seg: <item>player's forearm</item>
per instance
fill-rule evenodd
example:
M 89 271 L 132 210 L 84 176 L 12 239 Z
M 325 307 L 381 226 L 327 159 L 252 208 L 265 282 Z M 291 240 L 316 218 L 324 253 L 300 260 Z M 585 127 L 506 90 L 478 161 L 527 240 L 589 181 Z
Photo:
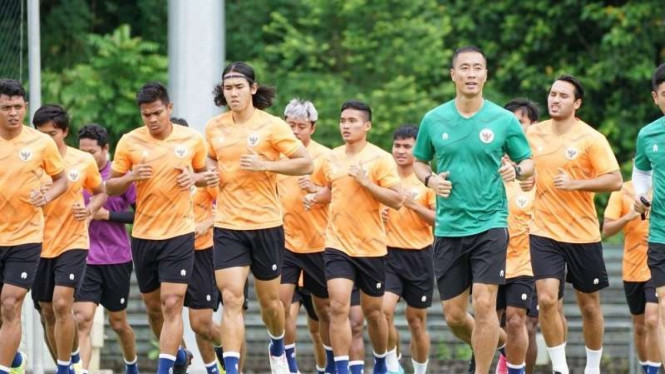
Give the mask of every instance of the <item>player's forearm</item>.
M 435 222 L 435 211 L 433 210 L 418 204 L 411 205 L 407 206 L 405 203 L 405 207 L 415 212 L 419 217 L 425 221 L 430 225 L 433 226 Z
M 433 173 L 430 165 L 424 162 L 419 160 L 415 160 L 414 165 L 413 163 L 415 173 L 417 178 L 422 182 L 424 183 L 425 178 Z
M 403 198 L 401 194 L 393 189 L 389 188 L 382 187 L 370 182 L 364 186 L 370 193 L 374 198 L 382 204 L 393 209 L 398 210 L 402 207 L 403 202 Z
M 331 199 L 331 191 L 329 187 L 323 187 L 317 186 L 318 190 L 315 194 L 315 202 L 318 204 L 326 204 L 330 203 Z
M 301 157 L 286 159 L 282 159 L 274 161 L 266 161 L 266 170 L 269 171 L 285 175 L 294 176 L 298 176 L 310 174 L 313 172 L 313 163 L 309 156 Z
M 100 191 L 92 195 L 89 202 L 87 207 L 90 211 L 91 215 L 94 215 L 103 205 L 106 201 L 107 197 L 106 193 Z
M 611 220 L 605 219 L 602 230 L 603 236 L 607 238 L 615 235 L 621 231 L 629 221 L 624 218 L 626 217 L 622 217 L 615 220 Z
M 197 187 L 207 187 L 207 183 L 205 178 L 204 176 L 204 172 L 193 173 L 194 185 Z
M 598 176 L 597 178 L 586 180 L 575 180 L 575 190 L 590 192 L 608 192 L 617 191 L 621 189 L 623 181 L 620 173 L 617 171 Z
M 68 182 L 67 178 L 64 175 L 64 173 L 61 173 L 59 178 L 55 179 L 49 188 L 44 194 L 44 196 L 47 202 L 51 202 L 52 201 L 61 195 L 67 190 Z
M 118 177 L 109 178 L 106 182 L 106 193 L 110 196 L 116 196 L 120 195 L 126 191 L 131 185 L 134 181 L 132 177 L 131 172 L 129 172 L 122 176 Z
M 535 169 L 535 164 L 532 159 L 524 159 L 526 160 L 522 160 L 519 164 L 520 171 L 520 175 L 519 180 L 523 181 L 529 178 L 534 175 Z

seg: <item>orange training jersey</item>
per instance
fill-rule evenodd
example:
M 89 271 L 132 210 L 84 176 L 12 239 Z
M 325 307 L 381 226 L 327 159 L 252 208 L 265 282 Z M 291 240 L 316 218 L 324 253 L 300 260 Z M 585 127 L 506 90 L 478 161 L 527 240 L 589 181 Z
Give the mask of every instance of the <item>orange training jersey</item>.
M 102 179 L 95 161 L 91 154 L 79 150 L 68 146 L 63 158 L 65 169 L 65 175 L 68 181 L 67 190 L 57 198 L 47 204 L 44 208 L 45 224 L 42 253 L 41 258 L 54 258 L 69 250 L 76 249 L 89 249 L 88 225 L 86 221 L 76 220 L 73 213 L 73 205 L 78 204 L 85 206 L 82 192 L 84 188 L 91 192 L 102 184 Z M 44 176 L 45 185 L 51 183 L 51 177 Z
M 309 253 L 320 252 L 325 249 L 325 235 L 328 219 L 328 204 L 316 204 L 309 210 L 304 209 L 303 200 L 307 192 L 299 188 L 298 181 L 299 177 L 295 176 L 277 175 L 277 181 L 278 193 L 284 212 L 285 247 L 294 253 Z M 326 155 L 330 149 L 312 140 L 306 148 L 314 163 L 314 173 L 321 168 Z M 311 178 L 314 184 L 320 186 L 327 186 L 325 180 Z
M 433 241 L 433 235 L 432 226 L 421 218 L 412 210 L 404 206 L 400 210 L 388 209 L 388 220 L 386 225 L 387 245 L 390 247 L 419 250 L 431 245 Z M 405 178 L 401 179 L 401 186 L 404 194 L 410 194 L 417 203 L 430 209 L 435 209 L 436 203 L 436 196 L 433 190 L 424 186 L 424 184 L 418 180 L 414 173 Z
M 181 172 L 180 168 L 201 169 L 205 168 L 205 144 L 202 136 L 192 129 L 174 124 L 171 134 L 164 140 L 155 139 L 144 125 L 124 135 L 118 143 L 112 167 L 113 171 L 123 174 L 131 170 L 133 166 L 145 162 L 152 167 L 152 177 L 148 180 L 136 182 L 137 195 L 135 219 L 131 236 L 142 239 L 157 240 L 167 239 L 194 232 L 194 225 L 191 192 L 181 190 L 177 183 L 177 177 Z
M 193 207 L 195 223 L 198 224 L 212 218 L 213 216 L 213 209 L 217 194 L 217 188 L 198 187 L 198 188 L 193 189 L 193 193 L 192 197 L 193 201 Z M 213 231 L 211 227 L 204 233 L 195 237 L 195 250 L 201 250 L 211 248 L 213 247 Z
M 593 243 L 601 240 L 597 215 L 594 203 L 594 193 L 582 191 L 568 191 L 556 189 L 553 182 L 561 168 L 572 180 L 588 180 L 620 169 L 611 148 L 604 135 L 579 119 L 566 134 L 558 135 L 553 133 L 552 120 L 530 126 L 526 132 L 533 152 L 536 172 L 536 198 L 534 204 L 534 224 L 531 234 L 549 238 L 560 242 L 579 243 Z
M 647 257 L 649 225 L 648 220 L 642 221 L 638 214 L 638 216 L 626 224 L 623 229 L 624 235 L 624 251 L 622 271 L 624 281 L 633 282 L 643 282 L 647 281 L 651 278 L 651 274 L 647 264 Z M 634 193 L 634 189 L 632 181 L 625 183 L 620 191 L 613 191 L 604 214 L 605 218 L 616 220 L 633 211 Z
M 530 228 L 533 221 L 533 205 L 536 192 L 535 188 L 527 192 L 521 190 L 519 182 L 514 181 L 512 182 L 504 183 L 509 207 L 508 223 L 509 239 L 506 262 L 506 279 L 522 276 L 533 276 L 530 254 L 529 237 Z
M 395 163 L 391 154 L 368 142 L 364 149 L 354 156 L 346 156 L 346 146 L 339 146 L 326 155 L 323 167 L 319 169 L 313 178 L 323 178 L 331 186 L 332 198 L 330 206 L 329 219 L 326 235 L 326 247 L 337 249 L 353 257 L 379 257 L 387 254 L 385 231 L 381 216 L 381 204 L 364 188 L 353 178 L 348 175 L 350 167 L 361 162 L 371 182 L 386 188 L 394 187 L 400 183 Z
M 216 205 L 215 227 L 237 230 L 253 230 L 277 227 L 283 225 L 282 210 L 276 187 L 276 173 L 264 171 L 259 172 L 240 169 L 240 159 L 242 155 L 257 154 L 263 159 L 273 161 L 278 160 L 281 155 L 290 156 L 303 145 L 293 134 L 291 128 L 281 119 L 260 110 L 256 109 L 248 121 L 240 125 L 234 122 L 231 111 L 220 114 L 209 121 L 205 131 L 209 157 L 218 162 L 220 181 L 218 193 L 220 203 Z
M 43 210 L 30 204 L 30 198 L 32 191 L 40 191 L 41 177 L 45 174 L 52 176 L 61 173 L 64 168 L 63 162 L 55 143 L 49 136 L 24 125 L 20 134 L 16 137 L 10 140 L 0 137 L 0 163 L 2 167 L 0 174 L 0 233 L 0 246 L 14 246 L 32 243 L 42 243 L 44 224 Z

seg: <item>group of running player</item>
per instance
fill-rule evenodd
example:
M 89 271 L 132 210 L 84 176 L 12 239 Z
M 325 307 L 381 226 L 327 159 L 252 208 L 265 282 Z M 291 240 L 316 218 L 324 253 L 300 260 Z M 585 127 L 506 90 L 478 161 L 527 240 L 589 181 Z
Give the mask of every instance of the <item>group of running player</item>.
M 513 100 L 503 108 L 482 97 L 487 75 L 485 55 L 477 47 L 463 47 L 454 52 L 450 71 L 457 97 L 425 114 L 419 127 L 404 124 L 393 133 L 392 156 L 366 140 L 372 125 L 372 109 L 365 103 L 349 99 L 341 105 L 339 124 L 343 145 L 331 150 L 311 139 L 319 116 L 313 103 L 295 98 L 285 107 L 284 119 L 265 113 L 275 97 L 274 88 L 258 84 L 252 67 L 240 61 L 227 66 L 214 92 L 214 103 L 228 110 L 208 121 L 204 136 L 171 116 L 173 105 L 163 84 L 147 82 L 135 96 L 144 125 L 122 136 L 110 162 L 108 133 L 101 125 L 89 124 L 78 131 L 79 150 L 64 143 L 70 129 L 68 113 L 58 105 L 44 105 L 35 112 L 32 128 L 22 125 L 28 108 L 23 87 L 16 80 L 0 79 L 0 187 L 0 270 L 2 275 L 0 345 L 0 373 L 25 373 L 26 356 L 18 351 L 21 335 L 21 306 L 29 288 L 45 327 L 45 338 L 57 366 L 57 374 L 87 372 L 91 354 L 90 333 L 96 307 L 101 302 L 120 341 L 127 374 L 138 373 L 134 333 L 127 320 L 130 276 L 134 268 L 150 325 L 159 342 L 158 374 L 185 373 L 193 355 L 183 344 L 182 308 L 186 305 L 207 372 L 237 374 L 243 367 L 247 278 L 252 271 L 261 316 L 268 331 L 269 368 L 274 373 L 299 373 L 295 352 L 295 322 L 300 302 L 306 305 L 315 346 L 317 373 L 362 373 L 364 364 L 363 326 L 366 319 L 374 360 L 373 373 L 402 373 L 394 314 L 399 299 L 405 299 L 413 372 L 426 373 L 430 347 L 426 318 L 437 284 L 445 317 L 453 334 L 473 348 L 469 373 L 488 373 L 497 348 L 500 352 L 497 373 L 532 373 L 536 357 L 535 330 L 540 322 L 554 373 L 568 374 L 565 349 L 567 328 L 562 303 L 564 280 L 573 284 L 582 316 L 587 358 L 585 374 L 600 373 L 604 324 L 599 293 L 608 284 L 593 193 L 613 191 L 603 227 L 606 236 L 625 230 L 624 276 L 626 295 L 634 318 L 636 347 L 645 373 L 657 373 L 665 350 L 662 329 L 665 302 L 659 309 L 657 294 L 665 293 L 665 240 L 662 173 L 665 161 L 658 153 L 663 117 L 643 129 L 638 137 L 633 184 L 623 184 L 618 164 L 606 137 L 576 117 L 585 93 L 577 78 L 565 74 L 552 82 L 547 101 L 550 120 L 538 123 L 538 108 L 528 100 Z M 653 99 L 665 114 L 665 65 L 658 66 L 653 76 Z M 648 261 L 646 210 L 652 206 Z M 213 312 L 223 302 L 221 327 L 213 321 Z M 654 192 L 650 194 L 652 169 L 657 171 Z M 124 227 L 132 222 L 131 244 Z

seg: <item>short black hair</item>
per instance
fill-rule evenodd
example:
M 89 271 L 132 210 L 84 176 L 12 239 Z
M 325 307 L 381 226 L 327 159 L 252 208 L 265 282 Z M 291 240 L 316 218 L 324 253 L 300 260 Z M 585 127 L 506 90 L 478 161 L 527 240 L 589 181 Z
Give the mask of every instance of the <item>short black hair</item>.
M 13 79 L 8 79 L 4 78 L 0 80 L 0 95 L 5 95 L 11 97 L 17 96 L 21 96 L 25 102 L 27 99 L 25 90 L 21 83 L 17 80 Z
M 506 103 L 504 107 L 507 110 L 513 113 L 520 110 L 525 112 L 528 118 L 533 122 L 537 122 L 540 116 L 540 110 L 536 103 L 528 99 L 524 98 L 515 98 Z
M 451 61 L 451 68 L 454 68 L 455 63 L 458 56 L 463 53 L 474 52 L 481 54 L 483 58 L 485 61 L 487 60 L 485 55 L 483 51 L 478 47 L 473 45 L 467 45 L 469 46 L 464 46 L 456 49 L 453 54 Z
M 165 86 L 159 82 L 148 82 L 141 87 L 138 91 L 136 95 L 136 101 L 138 106 L 145 104 L 151 103 L 159 100 L 165 105 L 170 103 L 168 92 Z
M 92 123 L 84 126 L 78 131 L 78 140 L 85 139 L 89 139 L 97 141 L 98 146 L 102 147 L 102 148 L 109 144 L 109 136 L 107 130 L 99 124 Z
M 52 122 L 55 127 L 65 131 L 69 129 L 69 116 L 66 111 L 62 106 L 55 104 L 47 104 L 40 107 L 34 114 L 32 123 L 36 127 L 40 127 L 47 124 L 47 123 Z
M 170 120 L 171 122 L 185 127 L 189 127 L 188 122 L 183 118 L 171 117 Z
M 372 111 L 369 105 L 363 102 L 356 100 L 347 100 L 342 104 L 341 108 L 340 113 L 347 109 L 352 109 L 360 111 L 365 112 L 367 117 L 367 121 L 371 122 L 372 120 Z
M 652 77 L 652 88 L 654 92 L 657 91 L 659 86 L 664 82 L 665 82 L 665 63 L 661 63 L 655 70 Z
M 562 81 L 567 82 L 573 85 L 575 89 L 574 94 L 575 100 L 582 99 L 583 99 L 584 95 L 584 90 L 580 81 L 575 77 L 571 75 L 565 74 L 560 76 L 554 81 Z
M 404 124 L 395 130 L 393 134 L 393 141 L 400 139 L 400 140 L 413 138 L 414 140 L 417 139 L 418 129 L 417 125 L 409 124 Z
M 274 87 L 261 85 L 256 82 L 255 72 L 251 66 L 245 62 L 241 61 L 237 61 L 230 64 L 225 67 L 222 74 L 222 82 L 215 86 L 213 92 L 215 105 L 220 107 L 228 105 L 224 96 L 223 82 L 224 76 L 231 72 L 235 72 L 244 77 L 250 86 L 257 83 L 257 91 L 252 97 L 252 103 L 255 108 L 262 110 L 269 108 L 272 104 L 276 95 L 276 91 Z

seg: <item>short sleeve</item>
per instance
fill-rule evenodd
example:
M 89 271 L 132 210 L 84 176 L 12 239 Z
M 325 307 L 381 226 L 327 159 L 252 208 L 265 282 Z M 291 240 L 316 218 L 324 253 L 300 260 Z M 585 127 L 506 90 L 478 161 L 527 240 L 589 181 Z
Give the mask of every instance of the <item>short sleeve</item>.
M 589 146 L 589 158 L 597 176 L 620 170 L 617 160 L 606 138 L 602 135 L 595 138 Z
M 634 164 L 636 169 L 643 171 L 648 171 L 652 170 L 652 167 L 646 151 L 646 147 L 647 145 L 645 140 L 645 136 L 642 129 L 638 135 L 636 143 L 636 152 Z
M 113 162 L 112 163 L 112 170 L 118 173 L 123 174 L 127 173 L 132 168 L 132 164 L 128 146 L 126 136 L 123 136 L 117 144 Z
M 508 123 L 506 138 L 504 146 L 504 150 L 511 160 L 518 163 L 531 157 L 532 153 L 526 136 L 518 120 L 512 115 L 510 115 L 509 124 Z
M 428 208 L 435 209 L 436 205 L 436 196 L 435 191 L 431 189 L 426 187 L 425 189 L 425 193 L 426 203 Z
M 274 126 L 271 135 L 272 142 L 272 146 L 282 154 L 288 156 L 292 155 L 298 148 L 302 146 L 302 143 L 296 138 L 288 124 L 282 120 L 278 120 Z
M 42 166 L 48 175 L 52 176 L 56 175 L 60 173 L 64 170 L 64 166 L 62 158 L 60 154 L 54 141 L 50 137 L 45 140 L 45 148 L 43 154 L 43 162 Z
M 194 145 L 194 154 L 192 160 L 192 166 L 194 170 L 198 170 L 206 168 L 206 162 L 207 152 L 205 142 L 202 136 L 197 133 L 196 136 L 196 141 Z
M 384 155 L 377 161 L 372 169 L 372 174 L 373 178 L 376 182 L 376 184 L 382 187 L 389 188 L 399 184 L 400 183 L 400 179 L 397 172 L 397 166 L 390 154 Z
M 416 159 L 424 161 L 431 161 L 434 157 L 435 152 L 433 144 L 431 139 L 429 121 L 429 116 L 425 115 L 420 124 L 418 133 L 415 145 L 413 150 L 413 154 Z
M 615 220 L 621 218 L 622 214 L 623 203 L 622 198 L 622 190 L 618 191 L 615 191 L 611 193 L 609 201 L 604 213 L 604 218 Z
M 97 167 L 96 163 L 92 157 L 92 156 L 86 157 L 86 163 L 87 163 L 85 171 L 85 180 L 83 184 L 84 188 L 91 192 L 102 184 L 102 178 Z

